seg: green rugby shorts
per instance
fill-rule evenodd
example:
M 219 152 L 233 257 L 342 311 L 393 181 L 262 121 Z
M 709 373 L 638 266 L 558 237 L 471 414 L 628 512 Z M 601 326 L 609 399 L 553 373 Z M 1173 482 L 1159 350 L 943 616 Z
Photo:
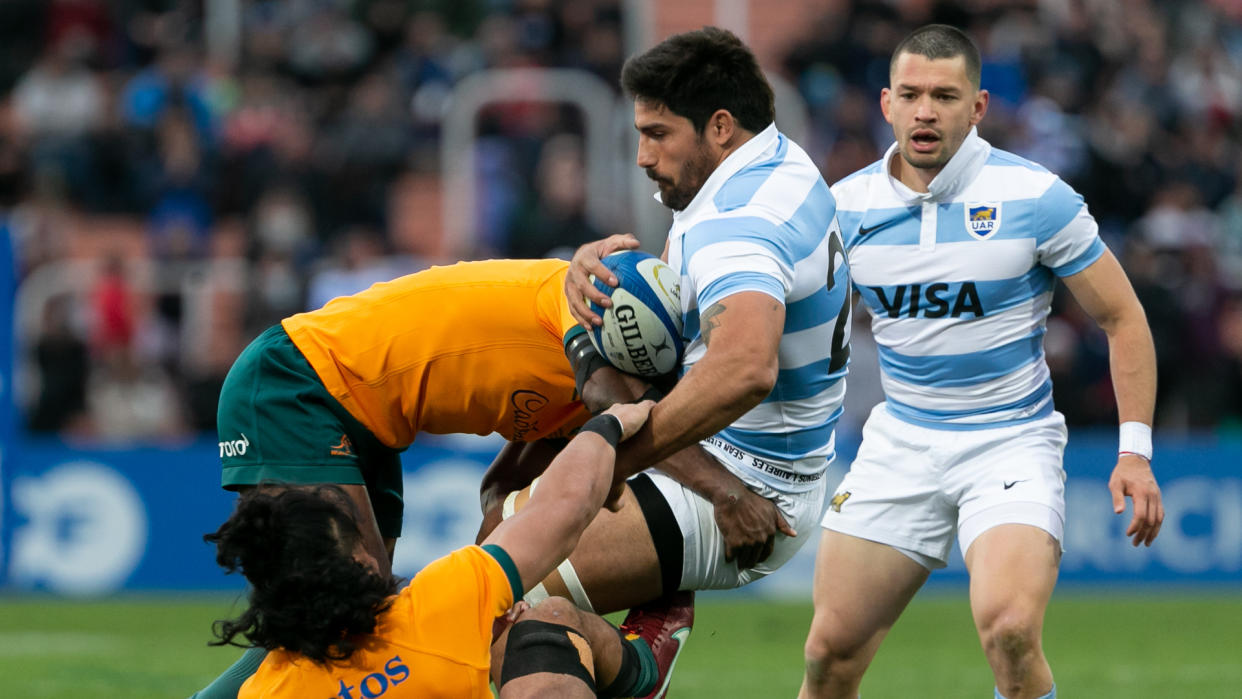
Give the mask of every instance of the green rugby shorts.
M 301 484 L 329 483 L 366 486 L 382 537 L 394 538 L 400 535 L 403 509 L 400 452 L 384 445 L 329 393 L 314 370 L 279 324 L 266 330 L 242 352 L 229 371 L 220 393 L 217 419 L 223 488 L 232 489 L 269 480 Z

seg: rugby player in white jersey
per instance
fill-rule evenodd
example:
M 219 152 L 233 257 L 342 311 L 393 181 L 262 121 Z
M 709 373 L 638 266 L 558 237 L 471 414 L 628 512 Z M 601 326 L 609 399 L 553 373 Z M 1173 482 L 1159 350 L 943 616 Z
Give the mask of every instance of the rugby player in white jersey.
M 1164 519 L 1160 493 L 1152 471 L 1150 434 L 1156 381 L 1155 354 L 1145 315 L 1122 268 L 1102 242 L 1081 197 L 1047 169 L 987 145 L 974 130 L 988 109 L 988 93 L 980 88 L 980 57 L 970 38 L 952 27 L 931 24 L 912 33 L 895 49 L 880 106 L 897 139 L 883 159 L 832 186 L 855 286 L 872 316 L 886 400 L 874 409 L 866 425 L 858 456 L 829 503 L 817 559 L 814 594 L 815 612 L 808 638 L 802 697 L 853 698 L 880 642 L 932 570 L 945 565 L 955 534 L 970 572 L 970 604 L 981 643 L 994 675 L 997 699 L 1055 698 L 1054 679 L 1041 647 L 1043 617 L 1057 577 L 1064 520 L 1064 418 L 1054 410 L 1041 337 L 1057 277 L 1107 334 L 1121 430 L 1120 454 L 1108 486 L 1117 514 L 1131 497 L 1134 510 L 1127 532 L 1135 544 L 1152 544 Z
M 625 64 L 621 84 L 635 100 L 635 126 L 639 133 L 637 163 L 659 187 L 659 202 L 675 211 L 664 258 L 680 275 L 686 351 L 681 378 L 653 410 L 650 423 L 618 457 L 621 462 L 660 466 L 632 479 L 617 512 L 603 512 L 586 531 L 566 564 L 546 582 L 546 590 L 600 611 L 622 608 L 680 591 L 734 588 L 765 576 L 790 559 L 816 528 L 826 493 L 824 474 L 834 453 L 834 427 L 841 413 L 848 348 L 848 277 L 831 194 L 811 159 L 774 126 L 773 93 L 749 48 L 729 32 L 711 27 L 671 37 Z M 633 237 L 615 236 L 579 249 L 565 283 L 572 311 L 583 325 L 600 322 L 583 301 L 587 295 L 606 305 L 608 300 L 589 283 L 588 274 L 612 277 L 599 258 L 615 249 L 638 246 Z M 685 593 L 665 599 L 663 610 L 674 614 L 691 599 Z M 738 515 L 738 503 L 759 503 L 773 507 Z M 759 534 L 749 545 L 735 536 L 739 527 Z M 654 648 L 663 672 L 669 650 Z M 657 620 L 661 603 L 644 607 Z

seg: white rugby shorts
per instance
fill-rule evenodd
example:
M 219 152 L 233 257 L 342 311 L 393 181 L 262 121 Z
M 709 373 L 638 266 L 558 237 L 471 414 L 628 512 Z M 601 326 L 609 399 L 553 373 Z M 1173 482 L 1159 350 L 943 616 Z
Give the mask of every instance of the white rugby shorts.
M 683 542 L 682 573 L 680 589 L 687 590 L 737 588 L 769 575 L 791 559 L 817 530 L 816 525 L 823 510 L 825 491 L 825 478 L 821 476 L 811 489 L 800 492 L 783 492 L 749 477 L 737 468 L 729 468 L 756 493 L 774 502 L 798 535 L 795 539 L 778 533 L 770 557 L 753 568 L 739 570 L 735 561 L 726 562 L 723 537 L 715 522 L 713 505 L 706 499 L 657 469 L 645 471 L 669 505 L 681 531 Z M 733 458 L 706 443 L 701 445 L 726 466 Z M 744 463 L 749 456 L 745 454 L 736 460 Z
M 976 430 L 934 430 L 899 420 L 881 403 L 874 408 L 865 425 L 859 453 L 828 504 L 821 523 L 826 529 L 893 546 L 931 570 L 946 566 L 955 534 L 964 556 L 978 535 L 1000 524 L 1024 524 L 1038 527 L 1063 543 L 1065 510 L 1063 452 L 1068 438 L 1064 418 L 1058 411 L 1042 419 L 1010 426 Z

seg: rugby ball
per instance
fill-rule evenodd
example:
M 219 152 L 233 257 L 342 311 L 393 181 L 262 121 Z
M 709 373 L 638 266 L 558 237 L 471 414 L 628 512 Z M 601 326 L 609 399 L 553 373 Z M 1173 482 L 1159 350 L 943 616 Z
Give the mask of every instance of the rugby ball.
M 591 310 L 602 318 L 602 325 L 591 330 L 590 337 L 596 349 L 613 366 L 623 372 L 645 377 L 653 377 L 668 374 L 677 368 L 683 353 L 680 277 L 674 270 L 657 257 L 641 251 L 627 250 L 605 256 L 602 261 L 616 276 L 620 285 L 615 288 L 591 276 L 595 287 L 611 297 L 611 308 L 602 308 L 591 301 Z

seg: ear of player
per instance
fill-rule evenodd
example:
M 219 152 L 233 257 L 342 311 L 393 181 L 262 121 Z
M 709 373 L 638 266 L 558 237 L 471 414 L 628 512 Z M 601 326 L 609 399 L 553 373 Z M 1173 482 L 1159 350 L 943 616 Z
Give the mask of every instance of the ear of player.
M 592 277 L 594 286 L 611 297 L 612 307 L 605 309 L 591 302 L 591 310 L 602 318 L 603 324 L 589 332 L 592 343 L 611 365 L 623 372 L 645 377 L 661 376 L 672 372 L 680 364 L 684 349 L 682 334 L 683 325 L 680 298 L 680 277 L 673 269 L 656 257 L 642 251 L 628 250 L 607 255 L 602 261 L 617 277 L 620 286 L 614 288 Z

